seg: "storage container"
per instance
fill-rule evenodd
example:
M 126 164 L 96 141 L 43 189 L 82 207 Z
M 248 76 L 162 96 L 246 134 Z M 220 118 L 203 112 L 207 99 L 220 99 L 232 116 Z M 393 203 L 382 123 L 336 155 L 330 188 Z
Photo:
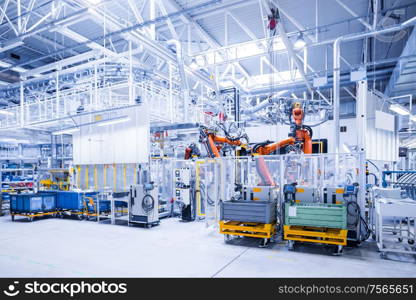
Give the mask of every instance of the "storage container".
M 56 197 L 54 194 L 38 193 L 33 194 L 10 194 L 10 209 L 12 213 L 28 213 L 47 212 L 56 210 Z
M 330 228 L 347 229 L 347 213 L 346 206 L 333 204 L 313 203 L 285 203 L 285 225 L 293 225 L 302 226 L 319 227 Z
M 276 222 L 276 215 L 277 201 L 262 201 L 260 200 L 254 201 L 232 200 L 228 201 L 220 202 L 220 219 L 226 221 L 254 222 L 258 223 L 269 224 Z
M 57 194 L 57 208 L 60 210 L 66 210 L 79 211 L 85 208 L 83 202 L 85 197 L 91 197 L 96 200 L 98 193 L 99 192 L 84 192 L 64 191 L 58 191 Z M 87 198 L 87 203 L 89 199 Z

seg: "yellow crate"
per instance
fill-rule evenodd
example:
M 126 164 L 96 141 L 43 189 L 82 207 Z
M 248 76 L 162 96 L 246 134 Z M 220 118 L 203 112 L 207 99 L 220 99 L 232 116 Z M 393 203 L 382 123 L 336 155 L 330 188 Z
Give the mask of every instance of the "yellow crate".
M 298 226 L 288 225 L 284 225 L 284 239 L 287 240 L 316 243 L 317 243 L 346 246 L 347 242 L 347 236 L 348 230 L 344 229 L 326 228 L 314 227 Z
M 220 234 L 243 236 L 259 238 L 265 238 L 269 239 L 273 237 L 276 232 L 276 228 L 275 224 L 268 224 L 256 223 L 233 221 L 219 221 L 220 229 Z

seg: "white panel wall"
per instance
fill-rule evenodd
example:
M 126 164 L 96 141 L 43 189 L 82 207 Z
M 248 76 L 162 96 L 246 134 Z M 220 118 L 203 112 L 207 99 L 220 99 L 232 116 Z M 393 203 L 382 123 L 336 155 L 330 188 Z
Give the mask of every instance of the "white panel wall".
M 100 127 L 96 125 L 82 126 L 80 132 L 73 134 L 73 149 L 74 164 L 96 164 L 143 163 L 148 162 L 149 156 L 149 120 L 146 106 L 142 106 L 118 111 L 109 118 L 128 115 L 131 119 L 127 122 Z M 92 122 L 92 116 L 86 116 L 82 122 L 87 123 Z
M 369 92 L 367 98 L 367 122 L 366 145 L 366 155 L 367 159 L 383 161 L 398 161 L 398 146 L 399 148 L 398 134 L 394 131 L 389 131 L 376 128 L 376 116 L 375 112 L 381 107 L 379 101 L 383 101 L 379 97 L 375 95 L 371 92 Z
M 398 150 L 399 144 L 397 131 L 389 131 L 376 128 L 375 113 L 380 107 L 379 98 L 370 91 L 367 96 L 367 131 L 365 137 L 365 147 L 367 159 L 388 162 L 398 161 Z M 267 140 L 278 141 L 286 138 L 289 131 L 289 125 L 277 125 L 253 127 L 245 128 L 248 134 L 251 142 L 255 143 Z M 353 146 L 357 145 L 358 140 L 357 133 L 357 122 L 356 118 L 340 119 L 340 126 L 347 126 L 347 132 L 340 132 L 340 152 L 345 152 L 343 145 Z M 332 154 L 335 150 L 334 143 L 334 131 L 333 129 L 334 123 L 332 120 L 313 128 L 313 139 L 328 139 L 328 152 Z M 387 121 L 391 123 L 390 117 Z
M 277 125 L 250 127 L 246 128 L 246 131 L 250 139 L 250 142 L 253 143 L 262 142 L 267 140 L 276 141 L 288 138 L 289 129 L 289 125 L 283 125 L 279 124 Z M 343 142 L 350 146 L 357 144 L 356 129 L 356 118 L 350 118 L 348 119 L 340 119 L 340 126 L 347 126 L 347 132 L 340 132 L 340 145 L 341 143 L 340 151 L 343 152 Z M 313 139 L 328 139 L 328 152 L 333 154 L 334 150 L 334 143 L 333 145 L 334 138 L 333 121 L 331 120 L 313 128 Z

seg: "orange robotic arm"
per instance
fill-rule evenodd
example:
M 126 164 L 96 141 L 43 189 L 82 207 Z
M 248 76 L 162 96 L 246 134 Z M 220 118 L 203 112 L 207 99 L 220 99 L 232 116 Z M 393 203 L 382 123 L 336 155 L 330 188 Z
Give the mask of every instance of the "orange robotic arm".
M 295 138 L 291 137 L 291 138 L 286 139 L 278 142 L 272 143 L 263 146 L 259 146 L 256 150 L 255 148 L 255 153 L 259 154 L 260 155 L 268 155 L 273 152 L 279 149 L 288 145 L 292 145 L 296 142 Z

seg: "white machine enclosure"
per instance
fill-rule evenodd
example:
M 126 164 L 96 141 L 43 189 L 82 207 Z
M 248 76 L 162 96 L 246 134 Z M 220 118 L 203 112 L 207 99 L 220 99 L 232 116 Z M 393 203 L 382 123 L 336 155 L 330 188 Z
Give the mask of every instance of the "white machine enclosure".
M 130 194 L 130 212 L 129 221 L 133 223 L 140 223 L 150 225 L 159 223 L 159 216 L 158 191 L 156 187 L 153 187 L 153 189 L 146 189 L 146 185 L 141 184 L 131 185 Z
M 191 172 L 189 168 L 177 168 L 179 169 L 175 169 L 174 173 L 175 189 L 175 193 L 176 201 L 183 203 L 185 206 L 191 204 L 190 193 Z

